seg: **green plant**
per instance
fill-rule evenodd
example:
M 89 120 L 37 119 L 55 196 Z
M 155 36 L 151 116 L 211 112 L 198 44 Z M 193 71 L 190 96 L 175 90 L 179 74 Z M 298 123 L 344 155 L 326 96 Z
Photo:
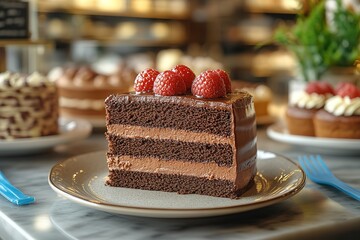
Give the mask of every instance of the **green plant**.
M 333 19 L 330 24 L 327 21 L 326 16 L 325 1 L 321 1 L 311 6 L 311 10 L 308 15 L 300 14 L 298 15 L 296 23 L 293 27 L 280 27 L 276 32 L 274 36 L 275 42 L 285 46 L 294 53 L 298 60 L 302 77 L 307 81 L 314 79 L 319 79 L 326 70 L 333 66 L 351 66 L 360 54 L 360 15 L 355 13 L 350 9 L 345 9 L 339 0 L 337 0 L 337 8 L 334 13 Z

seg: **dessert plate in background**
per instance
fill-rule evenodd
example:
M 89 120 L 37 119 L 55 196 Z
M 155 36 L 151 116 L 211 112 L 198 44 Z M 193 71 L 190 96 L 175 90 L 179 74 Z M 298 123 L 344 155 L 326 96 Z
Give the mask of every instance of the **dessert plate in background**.
M 91 124 L 87 121 L 83 120 L 73 120 L 59 119 L 59 134 L 55 135 L 33 138 L 26 138 L 10 140 L 0 140 L 0 155 L 6 156 L 10 156 L 21 155 L 40 152 L 50 149 L 55 146 L 61 144 L 67 144 L 87 137 L 90 135 L 92 128 Z
M 344 154 L 360 154 L 360 139 L 353 139 L 331 138 L 311 137 L 307 136 L 293 135 L 289 133 L 287 129 L 283 123 L 278 123 L 268 127 L 267 132 L 268 136 L 273 139 L 277 141 L 286 143 L 291 144 L 302 147 L 307 148 L 318 153 Z
M 305 175 L 301 168 L 293 162 L 283 157 L 270 152 L 258 151 L 257 166 L 258 170 L 255 180 L 255 184 L 238 199 L 231 199 L 192 194 L 182 195 L 175 193 L 142 190 L 127 188 L 121 188 L 105 186 L 105 179 L 108 173 L 106 161 L 106 153 L 102 151 L 77 156 L 56 164 L 50 171 L 48 180 L 50 185 L 54 191 L 74 202 L 88 207 L 112 213 L 146 217 L 171 218 L 182 218 L 205 217 L 237 213 L 259 208 L 280 202 L 296 194 L 304 187 L 305 181 Z

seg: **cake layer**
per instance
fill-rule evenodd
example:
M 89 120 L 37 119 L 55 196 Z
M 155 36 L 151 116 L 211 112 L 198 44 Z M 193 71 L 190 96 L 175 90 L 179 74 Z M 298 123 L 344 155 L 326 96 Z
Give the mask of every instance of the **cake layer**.
M 231 166 L 233 162 L 233 150 L 230 144 L 213 144 L 198 142 L 190 142 L 171 140 L 164 140 L 149 138 L 131 138 L 123 137 L 107 133 L 108 145 L 108 152 L 113 155 L 121 156 L 126 155 L 138 157 L 157 157 L 166 160 L 173 159 L 185 161 L 200 162 L 214 162 L 221 166 Z
M 242 109 L 239 113 L 244 117 L 249 114 L 251 109 L 246 109 L 250 104 L 253 108 L 251 96 L 246 93 L 239 93 L 220 100 L 205 101 L 192 96 L 183 96 L 161 97 L 143 94 L 139 95 L 134 94 L 118 95 L 112 95 L 107 98 L 105 102 L 107 110 L 107 125 L 116 124 L 133 125 L 137 126 L 179 129 L 196 132 L 205 132 L 225 136 L 229 136 L 233 135 L 232 128 L 234 121 L 232 118 L 232 109 L 237 108 Z
M 176 174 L 162 174 L 158 173 L 136 172 L 120 170 L 110 170 L 106 184 L 110 186 L 131 188 L 147 190 L 151 190 L 171 192 L 177 192 L 180 194 L 199 194 L 220 197 L 233 198 L 237 198 L 251 186 L 254 174 L 243 174 L 250 177 L 245 179 L 246 183 L 241 189 L 235 185 L 233 181 L 226 180 L 212 179 L 205 177 L 187 176 Z

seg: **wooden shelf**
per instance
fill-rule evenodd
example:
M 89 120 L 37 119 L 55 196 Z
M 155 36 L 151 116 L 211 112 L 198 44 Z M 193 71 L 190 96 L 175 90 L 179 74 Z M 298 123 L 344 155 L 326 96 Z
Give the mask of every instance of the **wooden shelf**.
M 32 46 L 38 45 L 51 46 L 54 44 L 50 41 L 46 40 L 32 40 L 26 39 L 22 40 L 16 39 L 4 39 L 0 40 L 0 47 L 13 46 L 29 46 L 34 45 Z
M 79 15 L 102 16 L 120 17 L 137 18 L 158 19 L 181 20 L 185 20 L 189 19 L 191 15 L 189 13 L 181 14 L 177 14 L 162 12 L 152 12 L 146 13 L 136 12 L 129 10 L 130 11 L 114 12 L 110 11 L 88 10 L 72 8 L 70 9 L 60 8 L 52 8 L 41 6 L 39 6 L 38 11 L 40 13 L 62 13 L 75 15 Z
M 179 41 L 180 40 L 175 41 L 167 40 L 142 39 L 131 39 L 127 40 L 113 39 L 112 38 L 106 39 L 107 38 L 101 39 L 92 39 L 88 38 L 74 39 L 64 38 L 60 38 L 58 39 L 54 39 L 51 41 L 67 43 L 82 42 L 93 42 L 100 45 L 113 45 L 124 46 L 145 47 L 151 47 L 172 46 L 176 46 L 188 44 L 186 39 Z
M 277 14 L 285 14 L 294 15 L 299 13 L 300 9 L 279 8 L 262 7 L 245 7 L 245 10 L 250 13 L 260 13 Z

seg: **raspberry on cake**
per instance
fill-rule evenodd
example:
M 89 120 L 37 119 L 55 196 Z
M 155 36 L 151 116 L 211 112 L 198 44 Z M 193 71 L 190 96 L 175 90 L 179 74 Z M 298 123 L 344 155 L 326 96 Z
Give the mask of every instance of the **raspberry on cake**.
M 317 111 L 318 111 L 324 107 L 326 99 L 333 95 L 334 91 L 331 85 L 325 82 L 310 82 L 306 87 L 305 91 L 298 92 L 290 94 L 290 99 L 289 104 L 286 111 L 286 118 L 287 128 L 290 134 L 299 135 L 311 136 L 315 136 L 315 132 L 314 128 L 313 119 Z
M 191 91 L 191 89 L 192 83 L 195 78 L 195 75 L 193 71 L 188 67 L 184 65 L 177 65 L 171 70 L 177 73 L 184 81 L 186 86 L 187 91 Z
M 226 93 L 230 93 L 232 91 L 231 86 L 231 81 L 229 75 L 225 71 L 221 69 L 216 69 L 218 70 L 214 70 L 215 72 L 219 74 L 223 81 L 225 85 L 226 91 Z
M 140 93 L 152 92 L 153 90 L 154 82 L 159 73 L 157 70 L 149 68 L 142 71 L 136 76 L 134 84 L 134 88 L 135 92 Z
M 192 94 L 197 97 L 202 98 L 217 98 L 226 96 L 226 87 L 224 81 L 220 75 L 216 72 L 212 70 L 207 70 L 195 78 L 192 85 Z
M 350 83 L 345 83 L 338 87 L 337 95 L 330 98 L 326 102 L 324 109 L 317 112 L 314 118 L 315 133 L 317 137 L 340 138 L 360 139 L 360 89 L 354 85 Z
M 58 133 L 58 96 L 55 84 L 42 75 L 36 72 L 28 76 L 24 76 L 17 73 L 6 72 L 0 74 L 0 139 L 5 139 L 28 138 L 54 135 Z
M 166 92 L 163 96 L 156 93 L 157 79 L 154 84 L 154 93 L 134 93 L 111 95 L 106 100 L 106 119 L 108 146 L 107 159 L 109 174 L 105 184 L 110 186 L 162 191 L 175 192 L 182 194 L 200 194 L 220 197 L 237 198 L 251 186 L 256 172 L 256 156 L 257 152 L 255 116 L 252 96 L 245 92 L 241 92 L 226 94 L 225 85 L 217 73 L 211 72 L 207 74 L 202 74 L 201 78 L 208 76 L 220 79 L 222 95 L 218 97 L 209 99 L 190 95 L 182 95 L 182 90 L 170 96 Z M 166 73 L 165 81 L 181 82 L 177 74 Z M 199 84 L 195 89 L 200 89 L 207 94 L 206 84 Z M 212 84 L 210 92 L 216 92 Z M 162 78 L 160 73 L 157 78 Z M 193 86 L 197 84 L 194 80 Z
M 168 70 L 159 74 L 156 78 L 154 84 L 153 91 L 156 95 L 163 96 L 167 96 L 182 95 L 186 93 L 186 86 L 185 82 L 180 76 L 178 73 Z

